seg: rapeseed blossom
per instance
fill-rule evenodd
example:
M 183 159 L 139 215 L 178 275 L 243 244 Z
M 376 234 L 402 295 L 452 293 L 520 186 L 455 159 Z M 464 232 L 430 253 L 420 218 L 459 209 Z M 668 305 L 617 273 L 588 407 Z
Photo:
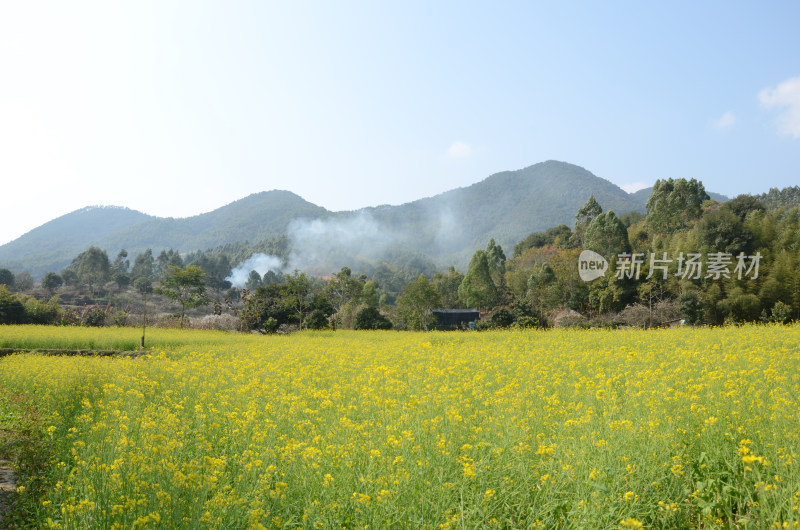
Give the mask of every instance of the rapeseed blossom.
M 175 330 L 162 332 L 162 344 L 133 359 L 14 355 L 0 359 L 0 401 L 20 392 L 35 401 L 41 416 L 40 434 L 52 454 L 46 476 L 20 484 L 22 497 L 40 491 L 37 526 L 57 528 L 143 528 L 518 527 L 549 528 L 794 527 L 800 519 L 800 473 L 796 470 L 800 439 L 800 327 L 745 327 L 740 328 L 602 331 L 566 330 L 470 333 L 322 332 L 270 337 Z M 108 341 L 110 330 L 70 336 L 69 340 Z M 56 341 L 58 328 L 24 328 L 28 334 L 42 333 Z M 6 327 L 0 333 L 18 336 L 20 328 Z

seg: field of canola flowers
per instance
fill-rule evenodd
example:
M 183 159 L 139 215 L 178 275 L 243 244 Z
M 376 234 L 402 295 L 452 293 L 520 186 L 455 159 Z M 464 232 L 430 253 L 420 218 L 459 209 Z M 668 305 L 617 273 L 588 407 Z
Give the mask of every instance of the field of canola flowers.
M 32 526 L 60 528 L 540 528 L 797 528 L 800 514 L 800 326 L 703 329 L 600 331 L 567 330 L 467 333 L 323 332 L 269 337 L 207 332 L 165 331 L 145 357 L 130 359 L 12 355 L 0 359 L 0 404 L 25 395 L 39 410 L 38 430 L 51 460 L 42 476 L 22 478 L 19 495 L 31 505 Z M 120 330 L 2 327 L 0 337 L 22 336 L 51 345 L 61 332 L 73 345 L 87 340 L 107 345 Z

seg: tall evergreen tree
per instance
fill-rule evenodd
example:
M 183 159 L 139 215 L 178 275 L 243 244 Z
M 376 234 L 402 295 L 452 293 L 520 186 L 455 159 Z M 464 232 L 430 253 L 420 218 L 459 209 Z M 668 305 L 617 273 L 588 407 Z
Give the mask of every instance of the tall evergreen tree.
M 155 264 L 151 249 L 148 248 L 143 252 L 137 255 L 135 259 L 131 274 L 134 279 L 143 278 L 141 277 L 152 279 L 154 275 L 154 270 Z
M 694 179 L 668 179 L 656 181 L 651 194 L 646 204 L 646 211 L 645 224 L 650 231 L 661 234 L 666 234 L 688 228 L 702 215 L 702 203 L 710 199 L 702 183 Z
M 488 307 L 492 305 L 496 302 L 498 295 L 497 287 L 492 279 L 488 259 L 486 251 L 478 249 L 475 253 L 470 262 L 468 270 L 458 290 L 459 297 L 464 304 L 469 307 Z
M 615 215 L 613 211 L 601 213 L 590 222 L 584 234 L 584 241 L 583 248 L 592 250 L 608 257 L 612 257 L 624 252 L 631 252 L 631 247 L 628 238 L 628 232 L 622 221 Z
M 591 195 L 585 204 L 580 208 L 576 214 L 576 227 L 581 226 L 586 226 L 595 218 L 604 211 L 593 195 Z
M 570 243 L 573 248 L 577 248 L 584 245 L 584 234 L 589 225 L 595 218 L 603 213 L 602 208 L 592 194 L 585 204 L 578 211 L 575 216 L 575 230 L 570 239 Z

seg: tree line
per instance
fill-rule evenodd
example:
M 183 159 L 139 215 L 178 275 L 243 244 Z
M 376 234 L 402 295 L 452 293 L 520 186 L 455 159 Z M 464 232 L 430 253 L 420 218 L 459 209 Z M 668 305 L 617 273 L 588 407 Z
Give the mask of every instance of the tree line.
M 132 259 L 122 249 L 112 261 L 104 250 L 93 246 L 81 253 L 63 271 L 44 274 L 39 285 L 53 297 L 45 303 L 23 293 L 32 289 L 34 280 L 26 273 L 15 275 L 3 268 L 0 274 L 0 322 L 58 320 L 58 291 L 64 287 L 81 287 L 95 297 L 112 287 L 121 292 L 134 292 L 144 300 L 156 293 L 179 308 L 181 326 L 188 310 L 208 307 L 213 314 L 234 313 L 241 329 L 270 333 L 289 328 L 428 329 L 436 326 L 433 308 L 479 308 L 483 316 L 477 327 L 526 327 L 565 324 L 592 326 L 632 325 L 649 327 L 679 320 L 691 324 L 717 324 L 761 321 L 786 322 L 800 318 L 800 187 L 777 190 L 758 196 L 742 195 L 723 203 L 710 200 L 702 183 L 693 179 L 657 180 L 644 214 L 633 212 L 619 216 L 603 208 L 592 196 L 576 214 L 573 226 L 561 225 L 532 234 L 516 244 L 510 259 L 492 238 L 485 248 L 475 251 L 464 274 L 453 267 L 439 272 L 425 256 L 399 254 L 393 263 L 377 263 L 366 273 L 355 273 L 347 266 L 325 278 L 296 270 L 290 273 L 251 271 L 243 289 L 234 288 L 227 279 L 232 269 L 256 250 L 288 260 L 290 245 L 284 236 L 253 245 L 238 243 L 182 255 L 171 248 L 156 255 L 149 249 Z M 598 252 L 608 260 L 608 271 L 598 279 L 583 281 L 577 267 L 583 250 Z M 685 274 L 686 260 L 710 256 L 729 260 L 723 274 Z M 744 276 L 733 266 L 759 257 L 757 273 Z M 659 263 L 654 275 L 648 264 Z
M 798 189 L 772 190 L 765 196 L 742 195 L 723 203 L 710 200 L 701 182 L 694 180 L 658 180 L 647 203 L 645 215 L 634 213 L 617 217 L 612 211 L 604 212 L 593 198 L 577 213 L 574 227 L 560 226 L 530 236 L 516 245 L 507 278 L 511 298 L 535 306 L 538 315 L 553 317 L 555 309 L 568 308 L 578 312 L 585 325 L 620 325 L 653 326 L 676 320 L 691 324 L 710 324 L 757 322 L 786 322 L 800 318 L 800 211 L 795 197 Z M 610 271 L 593 282 L 581 281 L 577 268 L 580 252 L 586 248 L 608 257 Z M 618 272 L 631 264 L 631 257 L 641 260 L 642 274 L 636 277 Z M 687 274 L 686 261 L 690 258 L 699 260 L 697 274 Z M 736 271 L 741 262 L 751 266 L 758 260 L 758 270 Z M 655 275 L 648 269 L 651 261 L 658 264 Z

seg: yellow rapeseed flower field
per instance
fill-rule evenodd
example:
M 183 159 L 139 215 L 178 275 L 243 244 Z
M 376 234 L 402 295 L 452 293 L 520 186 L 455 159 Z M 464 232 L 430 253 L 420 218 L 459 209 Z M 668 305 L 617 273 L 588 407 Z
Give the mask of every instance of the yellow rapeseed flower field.
M 36 494 L 33 526 L 59 528 L 555 528 L 771 528 L 797 527 L 800 517 L 800 327 L 746 327 L 637 331 L 567 330 L 466 333 L 320 332 L 281 336 L 166 330 L 146 356 L 133 359 L 15 355 L 0 358 L 0 402 L 22 393 L 34 401 L 41 412 L 39 433 L 51 459 L 44 476 L 24 476 L 20 496 Z M 45 334 L 50 340 L 67 329 L 1 327 L 0 336 Z M 82 340 L 112 343 L 116 329 L 104 329 L 68 338 L 74 345 Z

